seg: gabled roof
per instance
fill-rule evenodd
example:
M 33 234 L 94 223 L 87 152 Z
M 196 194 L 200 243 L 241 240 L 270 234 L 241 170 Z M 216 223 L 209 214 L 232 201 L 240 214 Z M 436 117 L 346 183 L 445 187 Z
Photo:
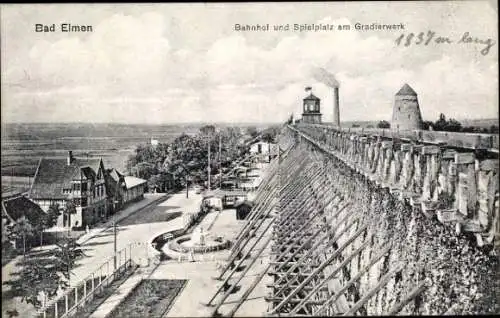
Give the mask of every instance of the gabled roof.
M 413 96 L 417 96 L 417 94 L 409 85 L 405 83 L 403 87 L 396 93 L 396 95 Z
M 106 194 L 110 197 L 119 197 L 120 193 L 117 189 L 118 185 L 125 186 L 124 181 L 123 175 L 116 170 L 117 169 L 111 168 L 113 169 L 106 169 L 105 176 L 106 190 Z
M 101 163 L 101 159 L 83 159 L 75 158 L 69 166 L 66 159 L 42 158 L 39 163 L 35 177 L 29 194 L 30 198 L 39 199 L 66 199 L 69 195 L 63 193 L 63 189 L 71 187 L 71 180 L 79 178 L 81 172 L 87 177 L 91 178 L 97 174 Z
M 24 215 L 31 224 L 38 224 L 41 217 L 46 214 L 38 205 L 31 201 L 27 198 L 23 196 L 17 197 L 5 200 L 2 200 L 2 216 L 6 216 L 9 222 L 20 220 Z
M 125 176 L 124 179 L 126 188 L 129 189 L 146 183 L 148 181 L 143 179 L 131 176 Z
M 320 99 L 311 93 L 310 94 L 310 95 L 303 99 L 304 101 L 307 100 L 312 100 L 319 101 Z

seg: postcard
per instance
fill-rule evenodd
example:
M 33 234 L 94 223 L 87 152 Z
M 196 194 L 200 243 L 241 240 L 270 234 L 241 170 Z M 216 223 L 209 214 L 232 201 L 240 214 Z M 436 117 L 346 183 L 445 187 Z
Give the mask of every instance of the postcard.
M 1 35 L 2 317 L 162 317 L 492 314 L 500 310 L 497 281 L 499 224 L 498 7 L 496 1 L 423 1 L 184 3 L 0 4 Z

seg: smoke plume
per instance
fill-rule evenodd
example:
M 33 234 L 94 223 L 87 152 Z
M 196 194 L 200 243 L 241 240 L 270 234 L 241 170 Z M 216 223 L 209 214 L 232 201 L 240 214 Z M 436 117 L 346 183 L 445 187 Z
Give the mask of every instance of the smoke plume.
M 330 87 L 337 87 L 337 89 L 340 85 L 338 81 L 336 79 L 334 75 L 327 71 L 323 68 L 313 68 L 311 71 L 313 78 L 325 84 Z

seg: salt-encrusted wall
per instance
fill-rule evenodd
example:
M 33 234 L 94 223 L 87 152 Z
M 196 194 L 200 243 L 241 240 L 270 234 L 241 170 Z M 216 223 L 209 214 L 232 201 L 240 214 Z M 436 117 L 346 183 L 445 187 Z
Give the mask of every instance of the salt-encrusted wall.
M 325 253 L 331 253 L 349 239 L 364 225 L 368 225 L 367 229 L 346 248 L 336 262 L 325 269 L 326 273 L 350 256 L 355 255 L 338 277 L 328 286 L 332 293 L 349 283 L 362 269 L 367 271 L 347 289 L 346 294 L 331 307 L 329 313 L 339 313 L 349 309 L 346 302 L 352 306 L 380 285 L 359 310 L 358 314 L 387 314 L 401 306 L 395 313 L 423 315 L 496 313 L 500 311 L 499 298 L 500 285 L 498 252 L 493 249 L 499 228 L 498 193 L 498 159 L 477 159 L 473 153 L 450 150 L 445 147 L 425 146 L 353 135 L 333 131 L 329 134 L 318 128 L 302 126 L 299 133 L 291 126 L 288 132 L 305 147 L 322 158 L 328 186 L 351 204 L 331 222 L 338 234 L 350 221 L 356 221 Z M 376 262 L 372 262 L 378 254 L 382 255 Z M 412 300 L 404 304 L 400 304 L 407 298 Z M 336 228 L 338 222 L 345 222 Z M 361 246 L 368 241 L 366 248 Z M 360 247 L 362 252 L 355 253 Z
M 352 169 L 365 176 L 382 188 L 386 188 L 392 193 L 415 208 L 420 209 L 431 218 L 437 218 L 441 223 L 454 225 L 458 233 L 463 232 L 473 233 L 480 246 L 491 243 L 500 232 L 499 203 L 499 165 L 498 154 L 484 154 L 478 159 L 473 151 L 450 149 L 445 145 L 440 146 L 415 144 L 399 140 L 385 140 L 377 136 L 369 137 L 329 130 L 312 125 L 304 125 L 297 128 L 304 134 L 303 139 L 309 136 L 310 140 L 342 161 Z

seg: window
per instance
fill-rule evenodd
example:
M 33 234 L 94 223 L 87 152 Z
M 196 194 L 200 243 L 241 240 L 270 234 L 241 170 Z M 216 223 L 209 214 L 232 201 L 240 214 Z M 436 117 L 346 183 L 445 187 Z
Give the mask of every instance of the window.
M 85 182 L 81 184 L 81 190 L 83 191 L 87 191 L 87 183 Z
M 86 197 L 85 197 L 81 199 L 81 206 L 84 207 L 82 206 L 87 206 L 88 202 Z
M 73 186 L 73 190 L 78 191 L 80 191 L 80 183 L 74 183 Z
M 411 115 L 408 115 L 408 119 L 412 118 L 411 117 Z

